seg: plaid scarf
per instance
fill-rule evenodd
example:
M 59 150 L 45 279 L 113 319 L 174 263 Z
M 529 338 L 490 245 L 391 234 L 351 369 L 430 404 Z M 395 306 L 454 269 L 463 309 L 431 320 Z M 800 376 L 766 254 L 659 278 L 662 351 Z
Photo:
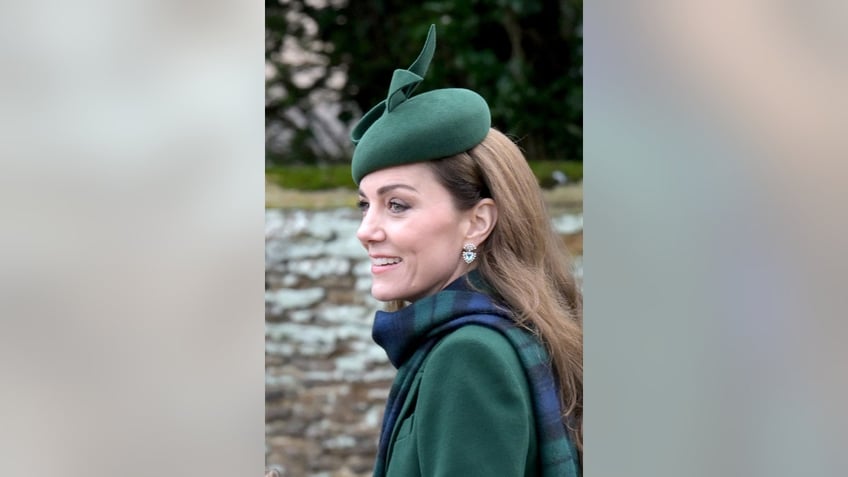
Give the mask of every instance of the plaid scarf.
M 469 287 L 465 277 L 461 277 L 439 293 L 419 300 L 396 312 L 377 311 L 372 331 L 373 340 L 385 350 L 390 361 L 399 370 L 392 385 L 384 413 L 374 477 L 384 477 L 389 442 L 414 378 L 428 353 L 441 338 L 462 326 L 472 324 L 487 326 L 503 334 L 516 349 L 530 384 L 541 460 L 541 475 L 545 477 L 577 477 L 581 474 L 577 462 L 577 452 L 570 440 L 561 419 L 560 404 L 547 352 L 535 336 L 514 324 L 509 311 L 495 304 L 488 295 L 474 291 Z M 466 277 L 475 284 L 483 282 L 477 272 L 472 272 Z

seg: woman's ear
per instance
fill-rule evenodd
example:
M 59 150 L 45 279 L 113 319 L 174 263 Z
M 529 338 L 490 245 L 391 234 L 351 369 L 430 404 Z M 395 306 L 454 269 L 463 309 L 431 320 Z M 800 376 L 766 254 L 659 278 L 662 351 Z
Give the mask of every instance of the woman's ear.
M 497 221 L 498 212 L 495 202 L 490 198 L 483 198 L 473 208 L 468 211 L 469 225 L 465 238 L 466 242 L 471 242 L 479 244 L 486 240 L 493 229 Z

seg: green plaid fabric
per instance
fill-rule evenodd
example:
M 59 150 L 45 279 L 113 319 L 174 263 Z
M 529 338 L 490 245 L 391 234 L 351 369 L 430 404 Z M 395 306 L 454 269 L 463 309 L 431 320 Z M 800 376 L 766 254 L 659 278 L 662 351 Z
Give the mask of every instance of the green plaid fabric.
M 444 336 L 462 326 L 473 324 L 486 326 L 502 333 L 517 351 L 531 387 L 539 446 L 541 475 L 545 477 L 579 477 L 581 472 L 576 448 L 570 440 L 561 419 L 560 405 L 548 354 L 536 337 L 514 324 L 509 311 L 495 304 L 488 295 L 474 291 L 469 287 L 467 279 L 479 284 L 481 279 L 475 271 L 459 279 L 437 294 L 424 298 L 397 312 L 377 312 L 372 331 L 373 338 L 385 351 L 398 372 L 391 388 L 384 415 L 374 476 L 384 477 L 389 441 L 414 378 L 429 351 Z

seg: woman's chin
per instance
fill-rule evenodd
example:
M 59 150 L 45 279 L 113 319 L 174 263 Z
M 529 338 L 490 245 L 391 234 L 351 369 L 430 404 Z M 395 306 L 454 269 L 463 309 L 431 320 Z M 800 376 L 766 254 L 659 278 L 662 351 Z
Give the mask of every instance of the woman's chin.
M 399 299 L 397 294 L 390 291 L 372 287 L 371 293 L 374 298 L 379 301 L 386 302 L 394 301 Z
M 394 289 L 372 286 L 371 295 L 377 300 L 382 302 L 405 301 L 415 301 L 408 293 L 404 293 Z

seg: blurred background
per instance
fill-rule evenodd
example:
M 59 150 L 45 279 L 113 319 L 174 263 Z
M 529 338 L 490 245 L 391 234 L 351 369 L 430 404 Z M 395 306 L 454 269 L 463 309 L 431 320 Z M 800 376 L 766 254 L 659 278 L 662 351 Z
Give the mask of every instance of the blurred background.
M 582 160 L 582 1 L 508 0 L 427 1 L 417 5 L 397 0 L 351 2 L 344 0 L 270 0 L 266 2 L 266 107 L 266 165 L 349 162 L 351 150 L 348 132 L 352 124 L 367 110 L 385 97 L 393 69 L 408 67 L 421 51 L 430 23 L 437 26 L 437 46 L 431 66 L 417 93 L 440 87 L 465 87 L 479 92 L 490 103 L 494 126 L 523 138 L 521 142 L 530 160 Z
M 582 277 L 582 121 L 582 1 L 430 1 L 419 4 L 399 1 L 285 0 L 266 1 L 265 66 L 266 287 L 266 465 L 285 476 L 370 476 L 386 397 L 395 371 L 371 338 L 371 321 L 380 304 L 370 297 L 370 271 L 366 253 L 355 237 L 359 219 L 350 167 L 352 148 L 348 133 L 364 112 L 385 98 L 393 70 L 408 67 L 421 51 L 430 24 L 437 25 L 437 45 L 434 58 L 417 93 L 441 87 L 465 87 L 479 92 L 490 104 L 493 126 L 515 138 L 544 190 L 553 224 L 575 256 L 575 272 Z

